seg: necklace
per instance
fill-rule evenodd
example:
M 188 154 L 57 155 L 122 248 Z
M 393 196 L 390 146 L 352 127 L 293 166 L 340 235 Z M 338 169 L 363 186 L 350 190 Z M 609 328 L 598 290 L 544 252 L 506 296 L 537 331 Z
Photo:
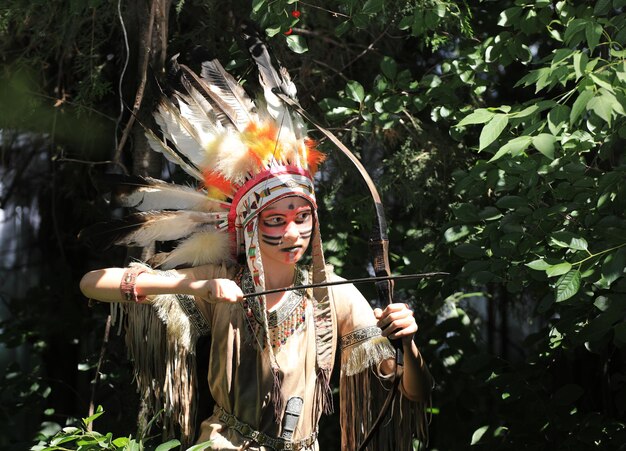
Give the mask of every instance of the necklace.
M 293 335 L 304 327 L 306 316 L 306 310 L 307 300 L 305 290 L 295 290 L 288 292 L 287 298 L 280 303 L 275 310 L 267 313 L 269 334 L 272 348 L 279 349 Z M 242 304 L 245 312 L 248 331 L 256 338 L 256 344 L 264 346 L 262 321 L 263 317 L 260 304 L 257 297 L 245 299 Z M 250 271 L 244 271 L 241 277 L 241 287 L 245 293 L 254 293 L 254 287 Z M 296 267 L 293 285 L 301 285 L 308 276 L 307 272 Z

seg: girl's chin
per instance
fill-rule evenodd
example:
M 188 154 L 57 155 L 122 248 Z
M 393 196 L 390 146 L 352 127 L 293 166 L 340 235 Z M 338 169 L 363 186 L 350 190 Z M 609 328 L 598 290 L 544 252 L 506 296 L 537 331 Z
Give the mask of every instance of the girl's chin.
M 285 255 L 285 263 L 290 264 L 294 264 L 298 262 L 301 258 L 303 254 L 299 251 L 294 251 L 296 252 L 290 252 Z

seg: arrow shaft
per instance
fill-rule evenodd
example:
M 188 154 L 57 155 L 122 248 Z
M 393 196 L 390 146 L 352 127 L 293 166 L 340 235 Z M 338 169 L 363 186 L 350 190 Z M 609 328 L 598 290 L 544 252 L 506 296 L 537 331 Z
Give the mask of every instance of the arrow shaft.
M 313 284 L 300 285 L 296 286 L 275 289 L 267 290 L 260 292 L 250 293 L 244 294 L 244 299 L 281 292 L 305 289 L 339 285 L 348 284 L 358 284 L 370 282 L 376 282 L 386 280 L 401 280 L 418 279 L 443 276 L 449 275 L 449 273 L 441 272 L 433 272 L 429 273 L 389 276 L 385 276 L 361 278 L 328 282 Z

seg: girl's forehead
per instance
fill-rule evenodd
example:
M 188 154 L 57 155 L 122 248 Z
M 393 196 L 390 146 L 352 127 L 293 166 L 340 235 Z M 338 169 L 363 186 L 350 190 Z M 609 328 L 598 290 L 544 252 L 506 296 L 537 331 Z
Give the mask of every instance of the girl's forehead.
M 287 212 L 295 210 L 299 210 L 305 207 L 311 208 L 311 205 L 308 201 L 301 197 L 295 196 L 290 196 L 278 200 L 274 202 L 265 208 L 262 212 L 262 214 L 265 213 L 281 211 L 285 211 Z

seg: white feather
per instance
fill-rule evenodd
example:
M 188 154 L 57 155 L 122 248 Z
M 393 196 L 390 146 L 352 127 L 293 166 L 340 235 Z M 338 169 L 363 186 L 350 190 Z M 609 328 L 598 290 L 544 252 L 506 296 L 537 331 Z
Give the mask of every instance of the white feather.
M 223 217 L 226 213 L 216 213 L 181 211 L 167 211 L 165 212 L 147 212 L 139 214 L 144 222 L 135 230 L 127 234 L 116 241 L 116 244 L 122 244 L 132 246 L 140 246 L 142 247 L 150 245 L 156 241 L 168 241 L 180 239 L 202 230 L 205 229 L 215 228 L 216 224 L 222 221 Z
M 115 197 L 120 206 L 129 208 L 133 208 L 139 211 L 164 210 L 183 210 L 202 211 L 206 212 L 213 211 L 222 211 L 229 208 L 229 204 L 208 198 L 206 193 L 190 187 L 168 183 L 152 178 L 145 178 L 147 183 L 144 185 L 137 185 L 133 191 L 129 192 L 120 193 Z
M 224 126 L 228 128 L 229 124 L 240 132 L 243 131 L 251 119 L 247 113 L 242 113 L 244 110 L 238 102 L 218 89 L 214 86 L 210 84 L 206 80 L 199 77 L 187 67 L 181 64 L 181 67 L 191 78 L 195 84 L 201 88 L 208 98 L 219 120 Z
M 193 235 L 183 241 L 171 252 L 162 261 L 160 266 L 164 269 L 170 269 L 181 265 L 188 266 L 197 266 L 205 264 L 214 264 L 229 260 L 230 252 L 230 242 L 227 234 L 223 232 L 204 231 Z
M 173 150 L 168 146 L 149 129 L 145 129 L 145 135 L 152 149 L 157 152 L 161 153 L 171 162 L 179 166 L 188 174 L 200 181 L 203 181 L 203 176 L 196 167 L 191 165 L 186 162 Z
M 246 175 L 255 169 L 257 163 L 250 157 L 247 146 L 242 142 L 237 134 L 232 133 L 222 137 L 216 148 L 215 163 L 215 169 L 236 185 L 242 185 L 246 180 Z
M 179 103 L 178 107 L 166 98 L 163 98 L 160 102 L 157 110 L 154 114 L 155 120 L 164 132 L 169 140 L 175 144 L 178 151 L 189 159 L 193 163 L 198 166 L 202 163 L 204 156 L 203 150 L 206 142 L 210 137 L 199 133 L 202 129 L 198 130 L 181 112 L 182 108 Z
M 241 85 L 227 72 L 224 69 L 218 60 L 203 61 L 201 75 L 207 82 L 212 90 L 231 107 L 236 116 L 232 119 L 237 125 L 239 130 L 243 130 L 251 121 L 256 120 L 255 106 Z

